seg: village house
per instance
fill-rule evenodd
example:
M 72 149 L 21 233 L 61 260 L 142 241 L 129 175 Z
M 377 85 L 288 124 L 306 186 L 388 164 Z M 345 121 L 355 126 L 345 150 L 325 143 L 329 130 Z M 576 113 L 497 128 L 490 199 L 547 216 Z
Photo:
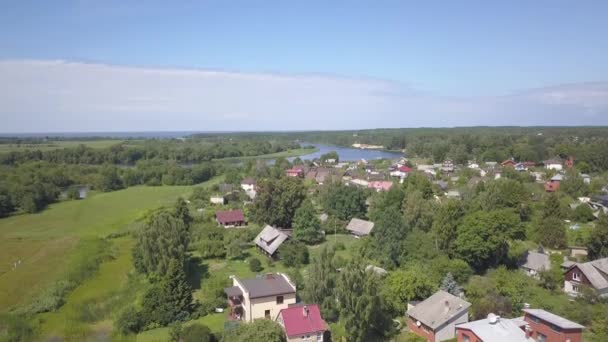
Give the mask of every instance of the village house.
M 375 190 L 377 192 L 387 191 L 390 190 L 393 185 L 393 182 L 389 181 L 372 181 L 368 183 L 368 188 Z
M 355 236 L 359 237 L 369 235 L 374 227 L 374 223 L 372 222 L 356 218 L 352 218 L 348 225 L 347 224 L 346 230 Z
M 256 182 L 253 178 L 246 178 L 241 181 L 241 188 L 245 191 L 255 191 L 257 183 Z
M 452 160 L 448 159 L 446 159 L 441 166 L 442 172 L 446 173 L 450 173 L 454 172 L 454 164 Z
M 459 191 L 455 190 L 450 190 L 445 194 L 447 199 L 461 199 L 461 195 Z
M 546 192 L 555 192 L 559 189 L 561 182 L 563 179 L 563 175 L 559 174 L 553 176 L 550 180 L 545 183 L 544 187 Z
M 524 320 L 528 325 L 525 327 L 526 335 L 530 337 L 535 341 L 562 342 L 582 342 L 582 331 L 585 327 L 562 317 L 541 309 L 524 309 Z
M 517 164 L 514 160 L 513 158 L 509 159 L 508 159 L 502 162 L 501 161 L 501 166 L 504 167 L 513 167 Z
M 302 341 L 323 342 L 325 333 L 328 329 L 327 323 L 322 319 L 319 307 L 315 304 L 311 305 L 301 304 L 294 304 L 280 311 L 275 321 L 281 325 L 285 333 L 287 342 L 298 342 Z
M 408 176 L 408 174 L 413 170 L 409 167 L 404 165 L 405 166 L 399 166 L 394 170 L 389 173 L 391 177 L 397 177 L 402 179 Z
M 528 275 L 532 277 L 539 278 L 539 274 L 544 271 L 547 271 L 551 269 L 551 264 L 550 260 L 549 255 L 541 252 L 533 251 L 528 251 L 522 259 L 519 268 L 525 272 Z
M 356 186 L 363 187 L 368 187 L 369 183 L 367 180 L 358 178 L 353 178 L 348 182 Z
M 247 224 L 244 216 L 242 210 L 231 210 L 227 211 L 220 211 L 216 212 L 216 222 L 225 228 L 231 228 L 243 226 Z
M 223 195 L 214 195 L 210 197 L 210 202 L 213 204 L 217 204 L 221 205 L 225 204 L 225 199 Z
M 490 313 L 486 319 L 479 320 L 457 325 L 456 330 L 457 342 L 536 342 L 530 337 L 525 334 L 525 323 L 519 319 L 505 319 Z
M 587 247 L 581 246 L 568 246 L 569 256 L 576 259 L 581 258 L 586 258 L 588 254 L 588 250 Z
M 468 322 L 468 309 L 471 305 L 470 303 L 445 291 L 440 290 L 425 300 L 419 303 L 407 311 L 408 319 L 408 326 L 411 332 L 425 339 L 429 342 L 435 342 L 453 339 L 456 335 L 455 329 L 457 324 Z
M 262 231 L 258 234 L 254 240 L 254 242 L 259 249 L 265 254 L 271 258 L 276 256 L 277 251 L 284 241 L 288 239 L 288 235 L 280 230 L 271 226 L 266 225 Z
M 480 167 L 480 166 L 477 162 L 473 161 L 468 161 L 468 165 L 467 167 L 471 169 L 479 169 Z
M 591 183 L 591 179 L 590 175 L 582 173 L 580 175 L 583 180 L 585 184 L 589 184 Z
M 563 168 L 563 163 L 561 159 L 555 158 L 553 159 L 545 160 L 543 163 L 546 169 L 556 170 L 557 171 L 561 171 Z
M 229 314 L 230 319 L 248 322 L 262 318 L 274 320 L 283 309 L 287 309 L 289 305 L 296 303 L 296 286 L 284 273 L 269 273 L 256 278 L 248 279 L 241 279 L 233 277 L 233 286 L 223 289 L 228 298 Z
M 288 169 L 285 171 L 286 176 L 289 177 L 303 177 L 304 175 L 304 170 L 301 168 L 294 168 Z
M 584 287 L 592 288 L 600 297 L 608 297 L 608 258 L 600 259 L 583 263 L 576 263 L 571 266 L 565 271 L 564 291 L 572 296 L 576 296 L 580 295 Z

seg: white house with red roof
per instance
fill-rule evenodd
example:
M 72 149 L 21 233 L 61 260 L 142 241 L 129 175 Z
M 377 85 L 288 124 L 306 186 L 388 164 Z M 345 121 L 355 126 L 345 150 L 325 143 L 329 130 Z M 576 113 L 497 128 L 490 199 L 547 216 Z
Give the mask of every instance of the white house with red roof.
M 286 334 L 287 342 L 303 341 L 320 342 L 324 341 L 324 333 L 328 330 L 326 322 L 322 319 L 318 305 L 315 304 L 311 305 L 295 304 L 281 310 L 276 320 L 283 328 Z
M 411 168 L 405 165 L 397 167 L 395 170 L 394 170 L 390 172 L 390 176 L 394 177 L 405 178 L 412 170 Z
M 370 181 L 372 182 L 368 182 L 368 188 L 375 190 L 377 192 L 387 191 L 390 190 L 393 185 L 393 182 L 389 181 Z

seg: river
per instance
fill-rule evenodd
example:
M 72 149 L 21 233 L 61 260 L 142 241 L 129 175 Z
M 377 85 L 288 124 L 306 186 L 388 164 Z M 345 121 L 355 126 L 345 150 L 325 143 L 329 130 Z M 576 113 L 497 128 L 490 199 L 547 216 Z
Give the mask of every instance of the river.
M 363 159 L 367 160 L 382 159 L 397 159 L 404 155 L 399 152 L 392 152 L 380 150 L 366 150 L 349 147 L 343 147 L 328 145 L 304 142 L 300 142 L 300 146 L 313 146 L 319 150 L 316 152 L 300 156 L 299 158 L 303 160 L 310 160 L 318 158 L 322 155 L 332 151 L 337 152 L 340 161 L 357 161 Z M 292 162 L 295 157 L 292 157 L 287 159 Z

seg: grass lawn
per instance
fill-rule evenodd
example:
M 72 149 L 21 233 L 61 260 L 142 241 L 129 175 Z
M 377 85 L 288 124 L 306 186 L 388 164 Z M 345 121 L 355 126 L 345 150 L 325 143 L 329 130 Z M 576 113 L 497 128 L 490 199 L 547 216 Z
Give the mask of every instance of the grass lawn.
M 192 187 L 177 186 L 148 187 L 141 186 L 108 193 L 100 193 L 79 201 L 68 201 L 54 204 L 41 213 L 20 215 L 0 219 L 0 296 L 0 311 L 4 311 L 16 305 L 25 303 L 52 282 L 65 274 L 70 256 L 76 254 L 80 239 L 93 236 L 102 237 L 127 228 L 135 220 L 141 217 L 149 210 L 173 203 L 178 196 L 188 194 Z M 22 260 L 14 271 L 13 263 Z
M 46 151 L 58 149 L 75 147 L 82 145 L 93 148 L 105 148 L 123 142 L 123 140 L 113 139 L 107 140 L 100 140 L 80 141 L 76 140 L 62 141 L 50 141 L 45 143 L 35 144 L 0 144 L 0 153 L 11 152 L 16 152 L 30 150 L 35 150 Z

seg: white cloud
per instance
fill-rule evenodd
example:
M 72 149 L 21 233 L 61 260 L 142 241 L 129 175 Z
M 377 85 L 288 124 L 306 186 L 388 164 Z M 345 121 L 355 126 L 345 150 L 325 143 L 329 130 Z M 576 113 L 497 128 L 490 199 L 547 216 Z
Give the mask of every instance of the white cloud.
M 581 83 L 529 90 L 505 96 L 464 98 L 437 96 L 390 81 L 310 75 L 263 74 L 184 69 L 146 68 L 45 60 L 0 60 L 0 132 L 86 131 L 201 130 L 262 130 L 339 129 L 385 127 L 488 125 L 571 125 L 608 124 L 608 83 Z

